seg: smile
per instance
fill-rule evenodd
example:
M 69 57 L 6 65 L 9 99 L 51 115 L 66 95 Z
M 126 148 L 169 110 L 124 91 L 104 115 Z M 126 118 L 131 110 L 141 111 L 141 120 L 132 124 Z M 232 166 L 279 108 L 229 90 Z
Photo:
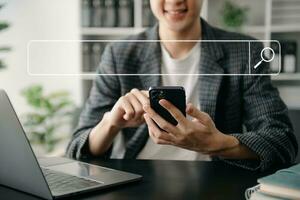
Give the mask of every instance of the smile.
M 182 9 L 178 10 L 164 10 L 164 12 L 170 14 L 175 15 L 185 13 L 187 12 L 187 9 Z
M 167 10 L 163 11 L 166 13 L 173 14 L 179 14 L 187 12 L 187 9 L 183 9 L 179 10 Z
M 183 20 L 181 19 L 185 18 L 186 14 L 188 10 L 189 9 L 178 9 L 176 10 L 164 10 L 164 14 L 171 20 L 173 21 L 176 20 L 174 21 Z

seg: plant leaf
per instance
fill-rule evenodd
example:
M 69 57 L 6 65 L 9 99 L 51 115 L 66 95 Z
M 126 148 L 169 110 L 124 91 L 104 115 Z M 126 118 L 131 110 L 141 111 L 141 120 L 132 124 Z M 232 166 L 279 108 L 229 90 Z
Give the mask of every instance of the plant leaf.
M 1 3 L 3 4 L 0 4 L 0 9 L 2 9 L 5 5 L 5 3 Z
M 11 51 L 11 48 L 9 47 L 0 47 L 0 51 L 2 52 L 6 52 Z
M 0 69 L 2 69 L 6 68 L 6 67 L 3 61 L 1 59 L 0 62 Z
M 24 127 L 28 129 L 28 132 L 30 136 L 30 140 L 42 145 L 46 148 L 47 152 L 53 151 L 55 147 L 62 139 L 57 133 L 64 126 L 69 124 L 71 127 L 72 116 L 68 114 L 73 113 L 75 105 L 72 101 L 68 92 L 66 91 L 61 91 L 53 92 L 48 95 L 44 95 L 43 87 L 40 85 L 34 85 L 22 90 L 22 94 L 25 98 L 28 103 L 34 111 L 30 112 L 25 115 L 24 123 Z
M 0 22 L 0 31 L 6 29 L 10 26 L 7 22 Z

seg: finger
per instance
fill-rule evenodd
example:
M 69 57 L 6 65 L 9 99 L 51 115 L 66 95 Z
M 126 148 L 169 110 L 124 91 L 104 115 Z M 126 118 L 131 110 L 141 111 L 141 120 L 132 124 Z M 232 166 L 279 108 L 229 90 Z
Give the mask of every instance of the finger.
M 140 117 L 136 119 L 136 121 L 138 124 L 142 124 L 146 121 L 145 120 L 143 116 L 142 114 Z
M 123 116 L 124 119 L 127 120 L 128 120 L 134 116 L 134 109 L 130 103 L 129 102 L 127 98 L 128 97 L 123 96 L 121 101 L 121 105 L 122 109 L 126 112 L 125 113 Z
M 149 98 L 149 91 L 144 90 L 140 91 L 148 98 Z
M 173 143 L 168 141 L 156 138 L 151 130 L 149 128 L 149 134 L 152 139 L 154 142 L 155 143 L 161 145 L 173 145 Z
M 194 106 L 192 104 L 188 104 L 187 107 L 186 111 L 188 115 L 192 116 L 193 117 L 199 121 L 203 124 L 207 126 L 211 126 L 212 124 L 212 120 L 210 116 L 206 113 L 199 110 Z
M 134 110 L 134 117 L 132 118 L 136 119 L 139 118 L 143 115 L 144 111 L 142 105 L 136 97 L 131 93 L 127 93 L 126 96 L 129 102 L 132 106 Z
M 154 138 L 158 140 L 164 141 L 169 143 L 170 144 L 174 141 L 174 137 L 171 135 L 159 129 L 157 126 L 149 116 L 148 114 L 144 114 L 145 121 L 148 126 L 149 132 L 150 135 Z
M 142 105 L 149 104 L 149 99 L 146 93 L 147 92 L 144 92 L 134 88 L 134 89 L 131 90 L 131 92 L 139 101 Z
M 175 134 L 175 136 L 177 132 L 177 128 L 170 123 L 168 122 L 164 119 L 151 108 L 149 104 L 145 104 L 143 108 L 148 115 L 146 116 L 148 116 L 156 122 L 159 127 L 169 133 Z
M 153 128 L 148 126 L 149 135 L 153 140 L 154 142 L 158 144 L 160 143 L 160 144 L 164 142 L 165 143 L 171 144 L 171 142 L 166 140 L 167 139 L 162 139 L 162 137 L 163 136 L 159 135 L 159 133 L 154 130 L 153 129 Z M 162 133 L 162 135 L 164 134 L 168 134 L 166 133 Z M 160 131 L 159 129 L 156 131 Z
M 159 102 L 159 104 L 165 108 L 165 109 L 169 111 L 169 112 L 176 120 L 179 124 L 185 123 L 186 119 L 186 118 L 182 113 L 181 111 L 168 101 L 164 99 L 161 99 Z

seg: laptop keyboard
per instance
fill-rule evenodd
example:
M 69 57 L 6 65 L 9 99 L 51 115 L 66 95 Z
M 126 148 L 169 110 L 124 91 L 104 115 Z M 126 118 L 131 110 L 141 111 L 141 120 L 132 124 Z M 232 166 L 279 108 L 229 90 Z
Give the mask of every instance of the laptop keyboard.
M 70 192 L 74 192 L 74 191 L 96 186 L 102 185 L 103 184 L 92 180 L 71 175 L 59 172 L 44 168 L 42 168 L 43 173 L 46 179 L 51 191 L 54 195 L 62 194 L 66 194 Z

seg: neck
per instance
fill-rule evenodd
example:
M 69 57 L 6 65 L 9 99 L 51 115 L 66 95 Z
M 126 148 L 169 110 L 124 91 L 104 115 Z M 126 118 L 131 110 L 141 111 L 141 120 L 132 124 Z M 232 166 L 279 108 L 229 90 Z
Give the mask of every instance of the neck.
M 201 24 L 199 19 L 189 28 L 183 31 L 178 32 L 169 29 L 164 26 L 159 26 L 159 34 L 161 41 L 162 39 L 162 44 L 166 49 L 168 51 L 172 58 L 178 59 L 182 58 L 194 47 L 197 42 L 198 41 L 190 42 L 168 42 L 165 40 L 200 40 L 201 38 L 202 29 Z

